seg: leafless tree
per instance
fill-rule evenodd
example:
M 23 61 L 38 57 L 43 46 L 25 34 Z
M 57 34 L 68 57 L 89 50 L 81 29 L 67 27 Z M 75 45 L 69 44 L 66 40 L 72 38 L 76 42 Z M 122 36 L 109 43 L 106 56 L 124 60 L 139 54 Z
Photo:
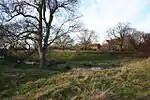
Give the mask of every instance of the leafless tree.
M 79 28 L 79 24 L 77 23 L 71 23 L 79 18 L 77 10 L 79 2 L 78 0 L 1 0 L 0 3 L 0 9 L 4 18 L 6 18 L 7 22 L 13 22 L 22 19 L 24 20 L 26 28 L 24 28 L 23 32 L 18 32 L 20 33 L 19 35 L 30 38 L 31 40 L 36 42 L 36 47 L 37 45 L 40 61 L 40 68 L 46 65 L 46 58 L 47 50 L 48 46 L 52 44 L 56 39 L 64 35 L 65 34 L 73 32 L 78 28 Z
M 140 42 L 140 48 L 141 46 L 140 51 L 150 54 L 150 33 L 146 33 L 144 34 L 143 35 L 143 39 L 142 37 L 143 41 L 141 44 Z M 148 55 L 147 54 L 147 56 L 148 56 Z
M 138 29 L 131 28 L 132 31 L 131 32 L 129 36 L 130 36 L 129 39 L 129 43 L 131 44 L 132 48 L 133 49 L 135 50 L 133 51 L 138 51 L 139 49 L 140 44 L 144 42 L 144 38 L 143 35 L 144 37 L 144 32 L 140 31 L 136 30 Z
M 21 30 L 25 29 L 24 28 L 22 24 L 21 26 L 19 22 L 16 23 L 12 23 L 2 24 L 1 22 L 0 29 L 0 45 L 1 49 L 5 49 L 3 50 L 7 51 L 7 53 L 6 52 L 4 56 L 8 56 L 7 54 L 9 54 L 10 57 L 11 55 L 12 56 L 11 54 L 16 55 L 16 57 L 21 58 L 18 60 L 20 60 L 19 64 L 17 61 L 16 65 L 20 64 L 22 63 L 24 59 L 28 58 L 31 53 L 33 53 L 33 51 L 31 51 L 31 47 L 33 50 L 33 42 L 32 45 L 29 41 L 31 37 L 29 39 L 28 36 L 22 35 L 20 36 L 19 34 L 23 32 Z M 22 50 L 27 51 L 23 53 L 17 52 L 21 50 Z
M 57 39 L 54 44 L 56 47 L 61 48 L 64 50 L 66 48 L 71 48 L 73 46 L 74 40 L 70 37 L 71 36 L 67 34 Z
M 86 29 L 84 31 L 83 29 L 83 33 L 82 31 L 79 36 L 78 35 L 80 45 L 84 46 L 83 47 L 83 49 L 85 49 L 89 46 L 88 45 L 92 44 L 92 43 L 97 41 L 96 35 L 95 31 Z
M 17 34 L 17 32 L 20 28 L 21 27 L 17 24 L 13 24 L 12 23 L 8 24 L 4 24 L 6 25 L 1 24 L 0 27 L 0 36 L 1 40 L 0 38 L 1 43 L 0 47 L 1 45 L 1 48 L 8 49 L 9 47 L 14 45 L 15 46 L 19 45 L 20 38 L 18 38 L 16 32 Z
M 107 31 L 109 37 L 111 41 L 112 43 L 113 41 L 112 45 L 120 46 L 118 48 L 119 50 L 123 50 L 124 43 L 126 38 L 127 38 L 130 33 L 131 29 L 130 31 L 130 27 L 129 24 L 122 23 L 118 23 L 115 27 L 111 28 Z
M 6 42 L 7 42 L 7 38 L 6 40 L 7 36 L 5 30 L 2 29 L 2 27 L 4 27 L 1 23 L 0 28 L 0 48 L 2 48 L 7 49 L 8 45 Z

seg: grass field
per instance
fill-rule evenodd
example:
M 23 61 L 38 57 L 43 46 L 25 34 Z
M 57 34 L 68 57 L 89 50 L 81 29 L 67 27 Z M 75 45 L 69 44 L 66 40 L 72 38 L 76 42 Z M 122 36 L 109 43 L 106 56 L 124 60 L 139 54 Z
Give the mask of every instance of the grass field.
M 49 60 L 54 60 L 67 61 L 70 66 L 73 67 L 88 67 L 92 66 L 99 67 L 107 67 L 105 68 L 112 67 L 118 67 L 123 65 L 131 61 L 137 60 L 141 60 L 140 59 L 133 56 L 131 55 L 133 54 L 117 54 L 117 55 L 107 52 L 103 53 L 95 51 L 76 51 L 78 52 L 74 51 L 69 52 L 67 51 L 54 51 L 50 53 L 49 54 L 47 57 Z
M 92 65 L 111 67 L 110 69 L 101 70 L 97 71 L 84 70 L 80 71 L 74 71 L 70 70 L 66 71 L 53 71 L 49 69 L 39 69 L 34 67 L 26 66 L 19 68 L 14 68 L 9 65 L 0 65 L 0 99 L 3 100 L 150 100 L 150 59 L 137 59 L 128 56 L 112 55 L 110 53 L 100 54 L 96 52 L 83 52 L 81 53 L 74 53 L 68 54 L 60 53 L 58 57 L 55 55 L 54 59 L 63 60 L 67 60 L 70 66 L 77 67 L 83 67 L 84 64 L 88 64 Z M 64 55 L 69 58 L 64 58 L 63 54 Z

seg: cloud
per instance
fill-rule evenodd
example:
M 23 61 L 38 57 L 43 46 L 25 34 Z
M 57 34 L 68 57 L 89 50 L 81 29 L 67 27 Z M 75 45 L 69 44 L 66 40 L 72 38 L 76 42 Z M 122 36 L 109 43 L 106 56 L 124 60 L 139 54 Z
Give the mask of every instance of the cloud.
M 83 16 L 83 18 L 82 19 L 87 28 L 95 30 L 98 34 L 100 38 L 100 42 L 102 42 L 106 37 L 106 30 L 111 27 L 115 25 L 119 22 L 129 22 L 131 23 L 133 27 L 137 27 L 139 29 L 143 29 L 143 31 L 150 31 L 148 25 L 150 26 L 150 10 L 148 10 L 148 7 L 150 7 L 150 1 L 148 0 L 92 0 L 86 1 L 88 0 L 83 0 L 80 11 L 82 12 Z

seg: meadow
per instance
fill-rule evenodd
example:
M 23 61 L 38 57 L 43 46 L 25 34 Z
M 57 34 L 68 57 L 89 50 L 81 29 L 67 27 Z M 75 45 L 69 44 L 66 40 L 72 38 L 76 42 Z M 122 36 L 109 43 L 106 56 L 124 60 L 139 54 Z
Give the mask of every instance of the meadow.
M 49 53 L 46 57 L 50 60 L 65 61 L 65 64 L 57 64 L 52 66 L 48 66 L 47 68 L 40 69 L 36 66 L 32 65 L 23 65 L 19 67 L 12 67 L 13 63 L 8 61 L 2 61 L 1 59 L 0 66 L 0 99 L 3 100 L 150 100 L 150 59 L 144 59 L 138 58 L 130 54 L 115 54 L 106 52 L 102 53 L 94 51 L 74 52 L 76 51 L 54 51 Z M 102 70 L 86 70 L 86 68 L 94 67 L 102 67 Z M 85 70 L 71 70 L 74 68 L 85 68 Z M 66 69 L 65 65 L 71 67 L 71 69 Z

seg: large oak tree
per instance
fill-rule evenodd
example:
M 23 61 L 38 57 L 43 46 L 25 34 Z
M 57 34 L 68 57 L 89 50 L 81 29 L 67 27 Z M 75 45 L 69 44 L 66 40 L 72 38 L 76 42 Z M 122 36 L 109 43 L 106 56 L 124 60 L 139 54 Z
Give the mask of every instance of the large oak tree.
M 2 12 L 1 19 L 2 17 L 7 21 L 3 23 L 7 23 L 12 22 L 10 23 L 16 22 L 20 20 L 23 20 L 23 24 L 25 27 L 18 32 L 17 33 L 18 35 L 16 36 L 21 36 L 26 37 L 36 43 L 37 50 L 39 54 L 40 62 L 40 67 L 42 67 L 46 65 L 46 59 L 47 49 L 55 40 L 59 38 L 65 34 L 77 31 L 80 25 L 76 20 L 79 18 L 77 10 L 79 2 L 78 0 L 1 0 L 0 3 L 0 8 L 1 14 Z

